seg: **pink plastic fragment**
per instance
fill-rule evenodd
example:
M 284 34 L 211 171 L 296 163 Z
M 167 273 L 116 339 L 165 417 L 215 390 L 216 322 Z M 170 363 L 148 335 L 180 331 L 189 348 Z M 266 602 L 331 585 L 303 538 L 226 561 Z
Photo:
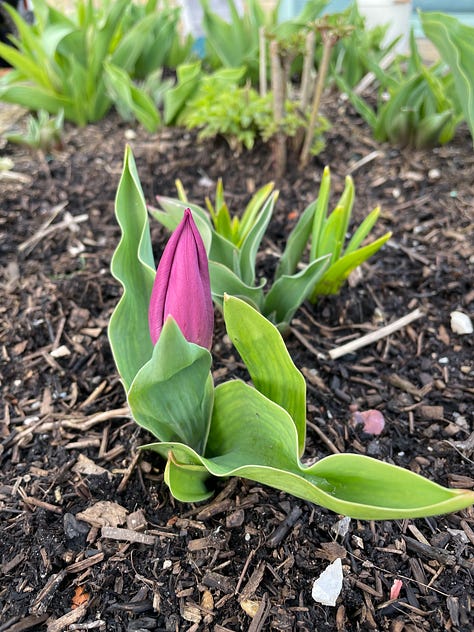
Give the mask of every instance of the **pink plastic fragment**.
M 390 600 L 393 600 L 398 599 L 403 584 L 402 580 L 398 579 L 395 579 L 392 585 L 390 592 Z
M 352 422 L 355 425 L 363 425 L 364 432 L 374 435 L 378 435 L 382 433 L 385 425 L 385 420 L 383 414 L 379 411 L 374 409 L 370 409 L 365 411 L 357 411 L 353 413 Z

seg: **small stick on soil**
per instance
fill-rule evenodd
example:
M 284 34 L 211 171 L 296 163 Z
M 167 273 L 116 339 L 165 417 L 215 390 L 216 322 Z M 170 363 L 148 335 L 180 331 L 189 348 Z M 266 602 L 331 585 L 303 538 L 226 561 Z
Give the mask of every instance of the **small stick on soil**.
M 248 632 L 259 632 L 261 631 L 270 611 L 271 603 L 268 599 L 267 593 L 265 593 L 261 601 L 258 609 L 248 629 Z
M 284 520 L 280 524 L 275 530 L 266 543 L 268 547 L 276 547 L 281 543 L 288 533 L 296 523 L 301 515 L 302 511 L 300 507 L 295 506 Z
M 117 493 L 122 493 L 125 489 L 132 474 L 138 462 L 141 455 L 138 451 L 134 456 L 117 489 Z
M 57 619 L 53 621 L 50 621 L 47 625 L 47 632 L 62 632 L 68 629 L 70 625 L 75 623 L 78 621 L 86 614 L 88 606 L 88 601 L 80 606 Z
M 401 329 L 410 323 L 424 315 L 424 313 L 418 308 L 408 314 L 390 324 L 379 329 L 378 330 L 365 335 L 358 339 L 331 350 L 329 352 L 330 359 L 336 359 L 382 339 Z
M 307 420 L 306 422 L 309 427 L 316 432 L 319 437 L 334 454 L 339 454 L 340 451 L 335 445 L 323 432 L 317 425 Z
M 34 615 L 30 615 L 11 625 L 9 624 L 17 619 L 16 617 L 13 619 L 0 626 L 0 632 L 24 632 L 33 629 L 37 629 L 50 615 L 46 613 L 46 614 L 39 616 Z
M 376 150 L 370 153 L 361 159 L 356 162 L 351 166 L 347 172 L 347 175 L 351 175 L 360 168 L 371 162 L 376 159 L 383 156 L 382 152 Z
M 38 594 L 31 608 L 32 614 L 41 615 L 45 613 L 54 594 L 66 576 L 67 571 L 64 569 L 56 574 L 51 575 L 46 584 Z
M 35 506 L 45 510 L 50 511 L 57 514 L 62 514 L 63 511 L 61 507 L 52 504 L 32 497 L 21 494 L 24 503 L 30 506 Z

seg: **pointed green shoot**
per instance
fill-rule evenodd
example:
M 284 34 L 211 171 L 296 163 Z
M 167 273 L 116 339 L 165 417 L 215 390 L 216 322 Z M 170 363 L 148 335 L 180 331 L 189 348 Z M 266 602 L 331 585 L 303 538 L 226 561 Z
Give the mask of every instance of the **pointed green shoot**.
M 323 227 L 326 220 L 329 202 L 330 186 L 331 181 L 330 176 L 330 169 L 326 166 L 324 169 L 321 181 L 319 193 L 313 219 L 311 239 L 310 260 L 313 260 L 327 253 L 321 252 L 319 246 Z
M 329 257 L 325 256 L 311 262 L 302 270 L 292 275 L 282 275 L 275 281 L 265 297 L 262 312 L 270 321 L 276 323 L 280 332 L 285 333 L 288 328 L 295 313 L 300 306 L 311 294 L 315 285 L 322 279 L 329 265 Z
M 388 240 L 391 236 L 391 231 L 378 239 L 361 248 L 344 255 L 330 267 L 319 282 L 315 286 L 310 297 L 310 301 L 314 303 L 319 296 L 326 295 L 336 294 L 350 274 L 354 270 L 376 253 Z
M 279 279 L 282 275 L 292 275 L 296 269 L 301 260 L 311 234 L 313 222 L 314 213 L 317 206 L 317 200 L 310 203 L 301 215 L 289 236 L 283 253 L 279 261 L 275 274 L 275 279 Z

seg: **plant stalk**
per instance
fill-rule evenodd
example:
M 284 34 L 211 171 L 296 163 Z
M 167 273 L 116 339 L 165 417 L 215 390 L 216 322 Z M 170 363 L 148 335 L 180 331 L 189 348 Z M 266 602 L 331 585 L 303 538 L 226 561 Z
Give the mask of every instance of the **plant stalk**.
M 259 29 L 259 92 L 261 97 L 265 97 L 267 93 L 267 82 L 266 51 L 265 30 L 262 25 Z
M 285 135 L 281 129 L 281 124 L 284 117 L 285 99 L 285 83 L 279 55 L 279 46 L 277 40 L 272 40 L 270 44 L 271 75 L 273 98 L 273 114 L 277 130 L 275 136 L 274 150 L 275 166 L 278 178 L 282 176 L 286 168 L 287 152 Z
M 325 82 L 329 67 L 331 52 L 336 40 L 330 33 L 323 34 L 322 38 L 323 42 L 323 51 L 321 63 L 319 70 L 313 98 L 310 120 L 307 129 L 303 146 L 300 157 L 300 167 L 302 168 L 306 166 L 309 156 L 312 144 L 319 111 L 320 104 Z

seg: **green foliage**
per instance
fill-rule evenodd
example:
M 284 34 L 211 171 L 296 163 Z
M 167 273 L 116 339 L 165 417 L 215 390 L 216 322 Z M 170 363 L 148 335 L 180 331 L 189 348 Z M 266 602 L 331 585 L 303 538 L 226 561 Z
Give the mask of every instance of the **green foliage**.
M 305 209 L 288 238 L 284 251 L 279 260 L 271 287 L 264 293 L 265 279 L 258 283 L 255 274 L 257 253 L 273 211 L 278 192 L 271 193 L 273 185 L 269 184 L 258 191 L 250 201 L 240 220 L 229 213 L 221 181 L 217 185 L 215 206 L 206 200 L 208 210 L 189 202 L 178 180 L 179 199 L 157 197 L 162 210 L 150 208 L 152 216 L 172 231 L 177 226 L 186 207 L 191 208 L 205 242 L 209 244 L 211 288 L 215 302 L 221 306 L 225 293 L 243 297 L 283 331 L 287 328 L 295 312 L 307 297 L 314 302 L 321 295 L 336 294 L 351 272 L 375 254 L 391 236 L 390 232 L 362 246 L 379 217 L 380 209 L 376 208 L 362 222 L 345 246 L 346 236 L 349 228 L 355 193 L 352 179 L 347 176 L 345 189 L 333 211 L 328 215 L 330 188 L 330 170 L 325 167 L 318 198 Z M 309 250 L 309 258 L 306 264 L 302 263 Z
M 376 112 L 372 109 L 366 101 L 355 93 L 341 78 L 336 78 L 338 85 L 347 92 L 353 105 L 372 128 L 376 139 L 418 149 L 433 147 L 450 141 L 463 117 L 457 110 L 457 105 L 451 96 L 453 89 L 453 78 L 451 74 L 446 73 L 440 61 L 430 67 L 424 65 L 419 54 L 413 32 L 410 42 L 410 56 L 407 62 L 399 61 L 391 68 L 390 73 L 383 70 L 375 64 L 370 65 L 381 87 Z
M 179 65 L 176 70 L 176 84 L 164 94 L 164 119 L 166 125 L 170 125 L 175 124 L 178 120 L 189 99 L 194 95 L 202 79 L 203 75 L 200 61 L 188 63 Z
M 345 84 L 352 88 L 357 85 L 364 76 L 369 72 L 373 64 L 379 64 L 393 49 L 397 41 L 396 39 L 387 46 L 383 46 L 383 40 L 389 25 L 380 26 L 370 29 L 365 28 L 365 20 L 360 14 L 356 3 L 353 3 L 348 9 L 341 14 L 342 23 L 354 26 L 353 30 L 337 42 L 332 55 L 330 73 L 332 77 L 342 78 Z
M 250 86 L 239 87 L 239 82 L 244 77 L 245 68 L 225 68 L 208 75 L 201 76 L 199 81 L 196 72 L 191 80 L 187 77 L 180 79 L 180 84 L 183 88 L 182 107 L 178 108 L 180 113 L 176 120 L 190 129 L 199 128 L 199 139 L 223 136 L 231 148 L 239 152 L 244 147 L 250 151 L 258 138 L 266 142 L 270 141 L 278 131 L 289 138 L 294 138 L 300 130 L 307 126 L 308 117 L 299 110 L 297 103 L 286 100 L 284 118 L 277 124 L 274 117 L 273 96 L 271 92 L 263 96 Z M 319 117 L 319 123 L 315 130 L 312 147 L 313 154 L 319 153 L 324 147 L 323 134 L 329 129 L 329 122 L 323 117 Z M 171 90 L 167 97 L 171 103 L 178 103 Z
M 227 22 L 211 10 L 208 0 L 200 0 L 204 11 L 203 24 L 206 46 L 206 60 L 214 70 L 223 67 L 233 68 L 245 67 L 245 79 L 250 79 L 254 86 L 258 80 L 259 31 L 261 27 L 282 37 L 287 37 L 304 28 L 321 13 L 328 0 L 308 0 L 300 14 L 291 20 L 278 24 L 278 6 L 272 12 L 266 13 L 263 9 L 259 0 L 249 0 L 246 4 L 246 10 L 241 17 L 236 8 L 234 0 L 227 0 L 231 16 L 231 21 Z
M 354 185 L 351 177 L 347 176 L 344 190 L 333 211 L 328 215 L 330 188 L 330 169 L 326 167 L 323 174 L 318 198 L 306 208 L 288 238 L 286 249 L 281 258 L 276 273 L 276 277 L 294 273 L 309 243 L 310 249 L 309 261 L 319 260 L 323 257 L 328 257 L 328 266 L 321 278 L 314 284 L 309 299 L 314 303 L 320 295 L 337 294 L 351 272 L 377 252 L 391 236 L 390 232 L 362 247 L 360 246 L 375 225 L 380 212 L 379 208 L 374 209 L 359 226 L 346 246 L 344 246 L 350 222 L 355 195 Z
M 179 21 L 180 17 L 180 8 L 168 6 L 171 3 L 161 0 L 149 0 L 145 2 L 130 3 L 122 24 L 122 33 L 126 34 L 133 30 L 137 30 L 137 36 L 133 35 L 130 42 L 135 46 L 137 37 L 140 32 L 145 39 L 140 45 L 141 50 L 134 64 L 133 77 L 139 79 L 145 79 L 159 68 L 175 68 L 186 61 L 191 55 L 191 50 L 193 43 L 193 39 L 190 35 L 185 38 L 181 38 Z M 148 32 L 143 27 L 149 20 L 153 26 Z
M 230 211 L 225 199 L 224 190 L 222 179 L 219 179 L 216 188 L 214 205 L 208 197 L 206 197 L 206 206 L 209 212 L 216 233 L 239 248 L 241 247 L 248 234 L 257 222 L 263 206 L 273 189 L 273 183 L 269 183 L 257 191 L 246 207 L 240 219 L 237 214 L 231 215 Z M 180 180 L 176 180 L 176 185 L 180 202 L 189 205 L 185 191 Z
M 230 218 L 222 190 L 218 184 L 214 217 L 203 208 L 189 202 L 181 190 L 180 199 L 161 197 L 157 198 L 163 210 L 150 209 L 150 213 L 161 223 L 173 231 L 178 224 L 186 207 L 191 208 L 197 225 L 208 248 L 209 266 L 213 299 L 221 307 L 226 293 L 242 297 L 267 317 L 283 331 L 287 329 L 295 312 L 307 297 L 324 272 L 327 257 L 316 258 L 300 271 L 293 270 L 288 274 L 278 274 L 268 292 L 264 292 L 265 280 L 256 281 L 256 261 L 259 248 L 272 214 L 278 194 L 272 191 L 273 185 L 270 184 L 258 191 L 249 203 L 241 219 Z
M 6 139 L 10 142 L 24 145 L 34 149 L 38 149 L 44 152 L 50 152 L 51 150 L 60 146 L 62 138 L 64 117 L 62 110 L 56 117 L 50 117 L 46 111 L 40 110 L 36 117 L 31 115 L 27 118 L 27 128 L 25 133 L 11 133 L 6 135 Z
M 441 13 L 420 13 L 421 21 L 425 34 L 434 44 L 438 50 L 443 60 L 449 67 L 453 77 L 454 85 L 462 110 L 465 119 L 468 125 L 474 142 L 474 67 L 473 63 L 474 55 L 474 27 L 463 24 L 454 17 Z
M 135 420 L 159 440 L 144 447 L 157 452 L 166 459 L 165 480 L 174 496 L 181 501 L 196 502 L 208 498 L 211 493 L 212 477 L 242 476 L 254 481 L 272 486 L 343 514 L 362 519 L 397 519 L 430 515 L 462 509 L 473 502 L 473 491 L 446 489 L 411 472 L 361 455 L 343 454 L 328 456 L 308 468 L 300 462 L 305 440 L 305 381 L 291 360 L 283 340 L 276 328 L 246 302 L 226 295 L 223 309 L 227 332 L 248 368 L 254 387 L 235 379 L 214 388 L 210 371 L 211 359 L 208 350 L 187 341 L 172 318 L 167 319 L 157 343 L 152 350 L 150 337 L 140 336 L 139 328 L 146 321 L 150 294 L 149 277 L 153 274 L 150 236 L 144 201 L 132 156 L 127 149 L 123 173 L 116 201 L 116 212 L 122 231 L 122 236 L 112 263 L 113 275 L 121 281 L 124 292 L 112 316 L 109 332 L 114 358 L 123 380 L 130 409 Z
M 55 115 L 63 109 L 65 118 L 81 125 L 102 119 L 115 101 L 120 109 L 134 115 L 150 129 L 155 129 L 160 120 L 149 97 L 131 79 L 153 71 L 162 63 L 170 49 L 172 31 L 176 28 L 177 14 L 171 10 L 155 11 L 156 2 L 149 2 L 140 8 L 126 0 L 109 0 L 96 5 L 90 0 L 77 0 L 75 16 L 70 17 L 49 6 L 44 0 L 35 0 L 36 23 L 29 25 L 10 7 L 6 6 L 18 31 L 18 37 L 12 39 L 12 46 L 0 42 L 0 55 L 15 69 L 0 81 L 0 100 L 17 103 L 32 110 L 43 109 Z

